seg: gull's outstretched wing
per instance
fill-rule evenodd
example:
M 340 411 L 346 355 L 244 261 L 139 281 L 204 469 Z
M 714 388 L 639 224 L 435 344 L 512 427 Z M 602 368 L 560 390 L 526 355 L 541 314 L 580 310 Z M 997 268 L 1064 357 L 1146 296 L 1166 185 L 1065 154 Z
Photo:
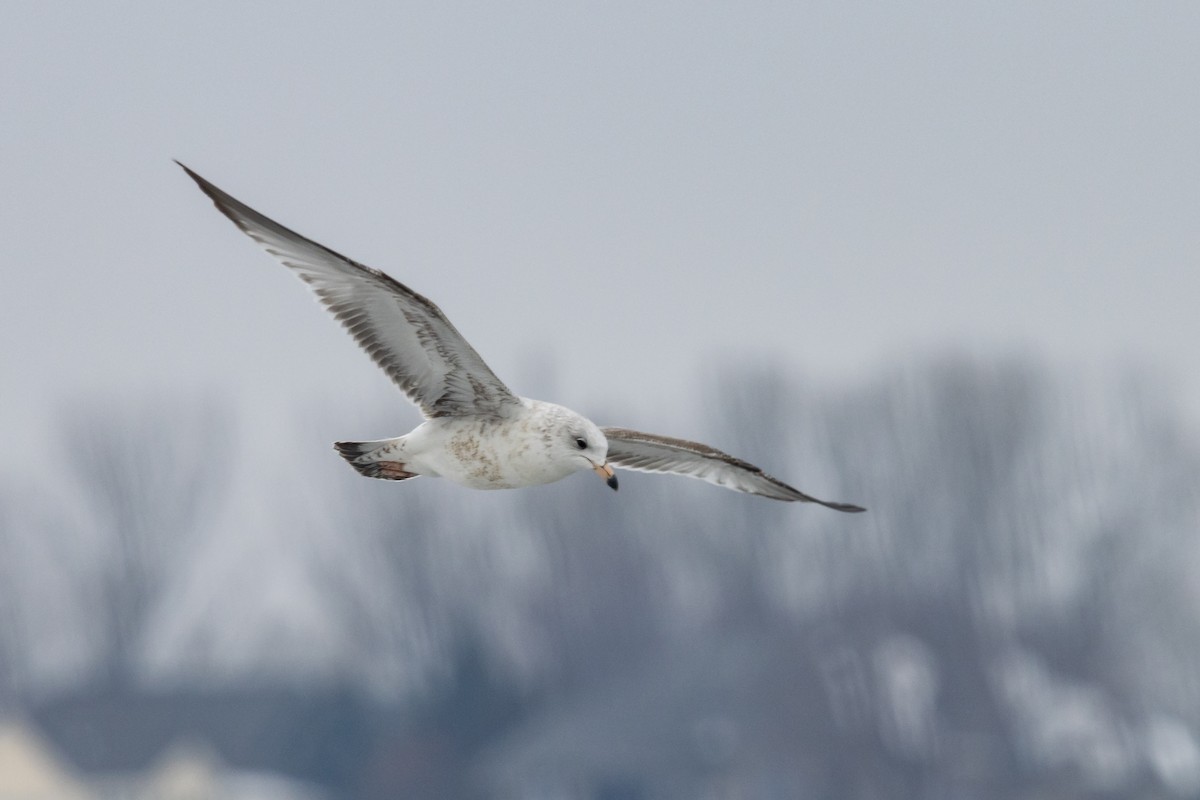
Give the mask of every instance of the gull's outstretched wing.
M 608 427 L 602 429 L 608 441 L 608 463 L 614 466 L 637 471 L 669 473 L 696 478 L 737 491 L 784 501 L 814 502 L 842 512 L 861 512 L 866 510 L 858 505 L 824 501 L 805 494 L 763 472 L 760 468 L 703 444 L 625 429 Z
M 379 366 L 429 418 L 452 416 L 503 416 L 521 401 L 502 383 L 434 303 L 378 270 L 364 266 L 292 231 L 233 198 L 185 166 L 180 165 L 225 216 L 280 261 L 299 275 Z

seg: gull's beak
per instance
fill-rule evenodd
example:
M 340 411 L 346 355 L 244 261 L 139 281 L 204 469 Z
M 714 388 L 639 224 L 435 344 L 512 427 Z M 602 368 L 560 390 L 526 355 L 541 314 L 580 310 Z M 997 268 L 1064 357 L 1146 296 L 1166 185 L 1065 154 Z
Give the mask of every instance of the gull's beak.
M 615 491 L 618 489 L 618 480 L 613 469 L 606 463 L 595 466 L 594 470 L 597 474 L 606 479 L 607 485 Z

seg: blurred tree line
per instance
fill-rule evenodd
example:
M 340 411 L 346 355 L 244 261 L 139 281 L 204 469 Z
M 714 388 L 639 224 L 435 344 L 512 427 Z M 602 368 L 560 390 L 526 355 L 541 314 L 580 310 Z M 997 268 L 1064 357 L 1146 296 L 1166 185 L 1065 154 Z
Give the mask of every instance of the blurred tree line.
M 704 394 L 708 419 L 699 429 L 661 431 L 711 442 L 818 496 L 861 502 L 871 510 L 858 517 L 742 496 L 692 481 L 629 473 L 617 496 L 586 476 L 522 492 L 474 493 L 430 479 L 398 485 L 361 479 L 303 436 L 280 443 L 254 440 L 227 406 L 206 397 L 93 402 L 64 409 L 61 441 L 46 449 L 53 485 L 13 477 L 0 492 L 0 707 L 32 712 L 87 769 L 144 758 L 178 731 L 201 731 L 230 763 L 278 769 L 316 781 L 338 797 L 841 797 L 1190 796 L 1200 791 L 1200 630 L 1194 565 L 1200 512 L 1200 453 L 1175 410 L 1146 382 L 1123 376 L 1063 376 L 1033 362 L 948 359 L 901 368 L 867 385 L 837 390 L 795 383 L 771 367 L 731 367 L 714 375 Z M 93 731 L 76 720 L 103 700 L 110 729 Z M 334 414 L 298 418 L 297 430 L 312 431 Z M 127 739 L 105 749 L 88 736 Z M 628 411 L 610 421 L 638 425 Z M 404 429 L 392 419 L 371 430 Z

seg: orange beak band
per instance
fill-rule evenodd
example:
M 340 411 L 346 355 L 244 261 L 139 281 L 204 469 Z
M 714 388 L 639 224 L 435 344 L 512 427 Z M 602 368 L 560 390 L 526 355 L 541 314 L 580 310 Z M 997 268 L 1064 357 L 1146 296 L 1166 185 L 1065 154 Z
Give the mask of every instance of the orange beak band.
M 618 489 L 618 480 L 612 468 L 607 463 L 593 467 L 595 472 L 606 480 L 607 485 L 615 491 Z

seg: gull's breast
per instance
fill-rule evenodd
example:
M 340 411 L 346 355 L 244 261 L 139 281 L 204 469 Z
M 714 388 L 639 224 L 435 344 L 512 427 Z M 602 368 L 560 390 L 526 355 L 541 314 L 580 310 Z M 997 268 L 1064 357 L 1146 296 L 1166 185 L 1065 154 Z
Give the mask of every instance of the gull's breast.
M 569 464 L 564 467 L 549 457 L 549 438 L 528 424 L 526 419 L 479 420 L 441 419 L 429 424 L 437 428 L 430 431 L 419 459 L 430 469 L 446 479 L 475 489 L 497 489 L 518 488 L 556 481 L 575 471 Z

